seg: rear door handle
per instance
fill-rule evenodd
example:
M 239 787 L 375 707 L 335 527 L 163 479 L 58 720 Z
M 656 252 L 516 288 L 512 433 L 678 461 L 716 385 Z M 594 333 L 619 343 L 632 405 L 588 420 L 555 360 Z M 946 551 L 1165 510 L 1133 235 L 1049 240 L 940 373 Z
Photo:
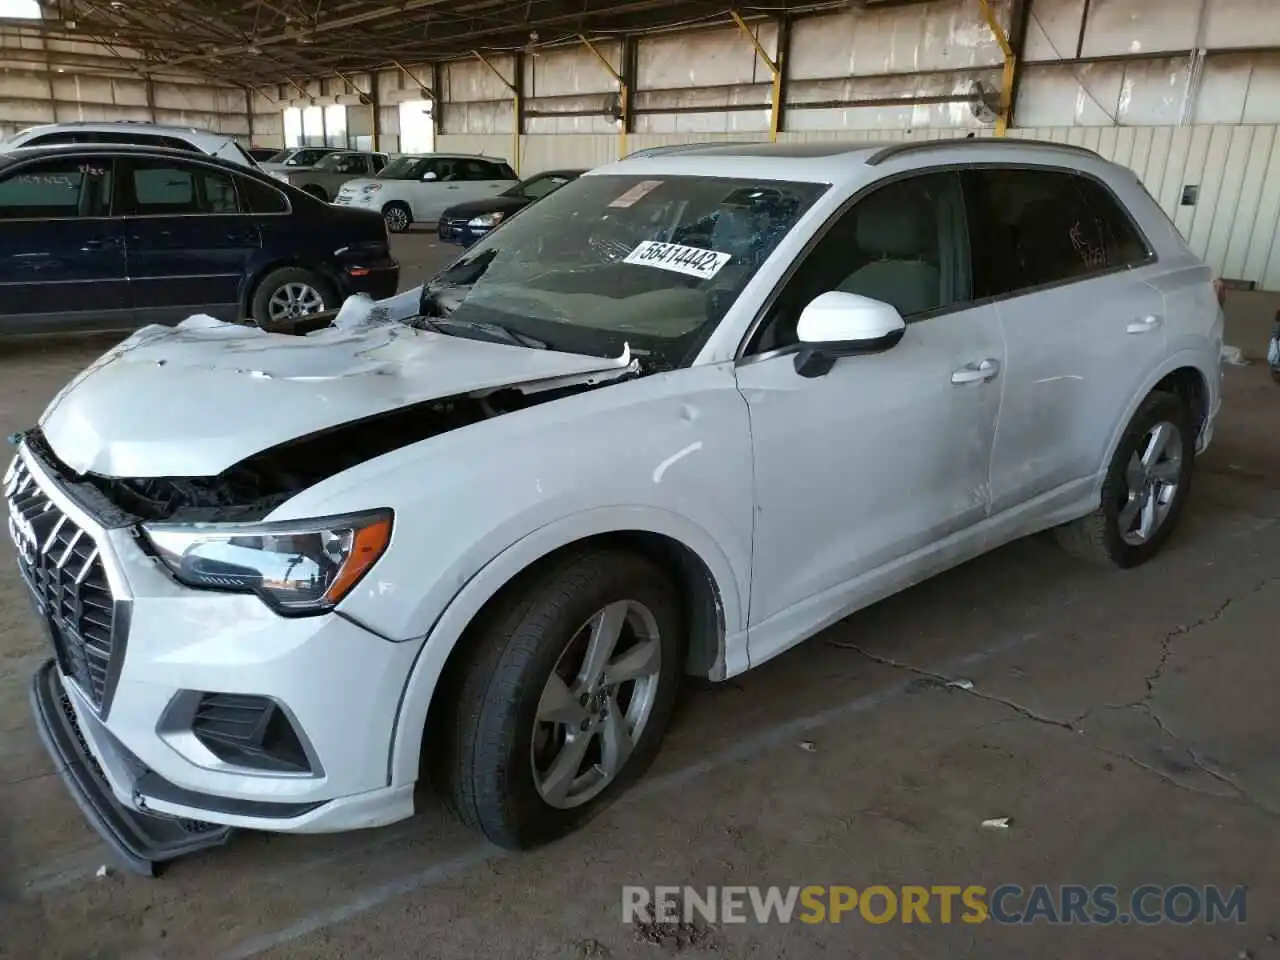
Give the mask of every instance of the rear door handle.
M 1000 364 L 995 358 L 988 358 L 979 362 L 970 364 L 953 372 L 951 380 L 953 384 L 969 384 L 989 381 L 998 375 Z
M 1154 331 L 1160 327 L 1162 323 L 1162 317 L 1155 315 L 1149 315 L 1138 320 L 1130 322 L 1126 328 L 1126 334 L 1141 334 Z

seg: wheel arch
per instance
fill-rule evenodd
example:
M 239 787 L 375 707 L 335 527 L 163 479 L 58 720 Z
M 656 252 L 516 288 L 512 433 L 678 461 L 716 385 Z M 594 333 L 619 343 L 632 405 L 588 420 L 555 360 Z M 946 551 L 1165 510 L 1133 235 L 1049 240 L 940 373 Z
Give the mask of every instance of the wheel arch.
M 708 535 L 681 518 L 646 509 L 632 524 L 605 526 L 589 515 L 581 515 L 540 529 L 511 545 L 460 587 L 431 628 L 407 680 L 396 717 L 395 738 L 389 753 L 389 777 L 392 784 L 406 784 L 418 778 L 425 731 L 438 704 L 437 694 L 448 687 L 440 681 L 468 644 L 474 626 L 486 610 L 549 566 L 578 551 L 604 547 L 626 548 L 651 558 L 673 574 L 680 591 L 689 629 L 689 647 L 686 653 L 685 673 L 719 681 L 726 675 L 727 640 L 742 630 L 740 596 L 728 559 Z
M 1206 362 L 1200 351 L 1184 351 L 1170 357 L 1149 374 L 1141 389 L 1136 392 L 1129 405 L 1114 426 L 1097 476 L 1095 490 L 1100 495 L 1107 468 L 1111 461 L 1128 425 L 1144 401 L 1155 391 L 1168 391 L 1184 399 L 1190 406 L 1198 437 L 1202 434 L 1212 414 L 1217 392 L 1212 387 L 1211 374 L 1205 370 Z

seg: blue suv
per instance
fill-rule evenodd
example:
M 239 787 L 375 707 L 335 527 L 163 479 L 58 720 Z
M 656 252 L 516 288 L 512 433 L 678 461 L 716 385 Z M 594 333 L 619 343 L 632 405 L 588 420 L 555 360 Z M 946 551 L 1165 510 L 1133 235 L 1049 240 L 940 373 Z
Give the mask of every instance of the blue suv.
M 0 154 L 0 333 L 38 333 L 98 329 L 128 329 L 151 323 L 173 324 L 199 312 L 229 321 L 250 318 L 264 325 L 279 325 L 337 307 L 347 295 L 361 291 L 379 299 L 396 293 L 400 267 L 390 254 L 385 224 L 377 212 L 335 208 L 255 170 L 187 152 L 162 148 L 104 144 L 17 149 Z

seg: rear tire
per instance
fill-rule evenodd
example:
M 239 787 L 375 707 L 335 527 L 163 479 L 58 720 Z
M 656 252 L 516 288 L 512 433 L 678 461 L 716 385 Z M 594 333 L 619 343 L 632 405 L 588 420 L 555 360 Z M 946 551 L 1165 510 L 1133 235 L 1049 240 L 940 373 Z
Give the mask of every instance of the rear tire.
M 1091 562 L 1126 569 L 1141 565 L 1155 555 L 1176 526 L 1191 487 L 1195 456 L 1195 424 L 1185 401 L 1172 393 L 1152 392 L 1138 409 L 1121 439 L 1104 479 L 1100 507 L 1089 515 L 1055 529 L 1054 533 L 1060 545 L 1070 554 Z
M 407 233 L 413 224 L 412 212 L 406 204 L 394 200 L 383 207 L 382 212 L 388 231 L 392 233 Z
M 258 284 L 251 302 L 251 317 L 258 325 L 268 327 L 290 322 L 337 306 L 337 296 L 329 282 L 313 271 L 297 267 L 284 267 L 270 271 Z
M 440 691 L 442 709 L 434 711 L 424 742 L 435 785 L 461 820 L 501 847 L 519 851 L 558 839 L 582 825 L 639 777 L 652 762 L 670 719 L 683 666 L 684 622 L 678 590 L 663 570 L 635 553 L 609 549 L 571 555 L 515 589 L 482 616 L 456 662 L 452 663 Z M 601 666 L 595 685 L 590 681 L 592 662 Z

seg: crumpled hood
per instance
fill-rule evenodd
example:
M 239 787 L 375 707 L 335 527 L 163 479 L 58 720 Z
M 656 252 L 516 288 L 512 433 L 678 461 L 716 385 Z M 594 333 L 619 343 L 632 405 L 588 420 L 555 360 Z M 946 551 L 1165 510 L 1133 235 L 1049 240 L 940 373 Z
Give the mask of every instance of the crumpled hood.
M 72 380 L 55 398 L 39 421 L 46 440 L 60 459 L 77 472 L 122 478 L 213 476 L 254 453 L 304 435 L 419 402 L 507 386 L 595 380 L 602 371 L 614 376 L 634 367 L 627 351 L 622 358 L 608 359 L 471 340 L 416 329 L 396 322 L 346 329 L 333 326 L 301 338 L 195 316 L 175 328 L 151 326 L 138 331 Z

